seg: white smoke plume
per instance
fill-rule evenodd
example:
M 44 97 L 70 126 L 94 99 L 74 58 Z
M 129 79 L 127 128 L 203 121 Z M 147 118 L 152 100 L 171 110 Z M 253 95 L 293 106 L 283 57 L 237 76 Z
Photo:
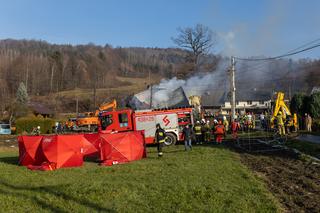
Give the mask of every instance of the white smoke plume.
M 178 88 L 182 87 L 187 97 L 194 95 L 201 96 L 206 93 L 209 94 L 217 90 L 227 90 L 228 86 L 227 77 L 227 73 L 228 65 L 227 60 L 220 59 L 224 62 L 219 63 L 217 69 L 211 72 L 206 73 L 196 74 L 192 76 L 185 80 L 179 79 L 175 77 L 171 79 L 164 79 L 157 85 L 153 86 L 153 98 L 154 102 L 167 102 L 169 99 L 171 93 Z

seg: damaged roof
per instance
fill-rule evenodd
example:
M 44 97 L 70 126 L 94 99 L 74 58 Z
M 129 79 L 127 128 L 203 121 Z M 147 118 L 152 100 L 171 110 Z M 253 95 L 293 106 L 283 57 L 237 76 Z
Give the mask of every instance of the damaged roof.
M 190 106 L 188 99 L 182 87 L 180 87 L 171 92 L 168 92 L 168 100 L 166 101 L 157 101 L 153 97 L 152 104 L 152 108 L 169 108 L 186 107 Z M 144 91 L 134 95 L 129 102 L 129 106 L 134 109 L 149 109 L 150 107 L 150 96 L 151 92 L 150 90 L 146 90 Z M 155 87 L 154 90 L 153 95 L 158 91 Z

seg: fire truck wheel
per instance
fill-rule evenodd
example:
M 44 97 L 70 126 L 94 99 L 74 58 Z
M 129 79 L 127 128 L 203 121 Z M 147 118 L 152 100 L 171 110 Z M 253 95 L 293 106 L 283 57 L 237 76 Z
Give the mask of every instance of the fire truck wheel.
M 177 141 L 177 139 L 175 135 L 176 134 L 170 133 L 166 133 L 167 138 L 164 143 L 165 143 L 166 146 L 175 145 Z

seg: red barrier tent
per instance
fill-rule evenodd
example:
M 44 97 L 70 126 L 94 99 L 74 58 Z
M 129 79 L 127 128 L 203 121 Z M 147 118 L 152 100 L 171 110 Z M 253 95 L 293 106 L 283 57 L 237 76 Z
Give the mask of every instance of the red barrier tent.
M 47 160 L 47 162 L 55 164 L 55 168 L 81 166 L 83 163 L 83 151 L 82 144 L 84 139 L 82 135 L 57 135 L 53 136 L 44 136 L 42 142 L 42 150 Z
M 106 134 L 107 133 L 89 134 L 63 135 L 39 136 L 21 136 L 18 138 L 19 144 L 19 163 L 33 170 L 53 170 L 64 167 L 77 167 L 83 165 L 83 157 L 99 154 L 103 165 L 111 165 L 117 163 L 122 163 L 140 159 L 146 156 L 145 142 L 143 132 L 124 132 L 126 133 Z
M 81 133 L 77 135 L 63 135 L 41 136 L 21 136 L 18 138 L 19 144 L 19 164 L 21 165 L 28 166 L 29 169 L 36 170 L 52 170 L 63 167 L 75 167 L 83 165 L 83 156 L 89 155 L 98 151 Z
M 20 136 L 18 137 L 19 155 L 19 164 L 25 166 L 33 164 L 33 165 L 41 163 L 42 160 L 43 162 L 43 155 L 40 154 L 40 147 L 41 141 L 43 136 Z
M 87 134 L 84 134 L 84 138 L 89 142 L 90 142 L 90 145 L 92 144 L 93 146 L 89 146 L 91 147 L 85 151 L 85 156 L 94 157 L 98 157 L 99 155 L 99 150 L 100 144 L 101 138 L 100 140 L 100 135 L 96 133 L 91 133 Z
M 141 159 L 146 157 L 146 153 L 144 136 L 142 132 L 135 131 L 137 132 L 128 132 L 113 134 L 100 134 L 101 139 L 100 150 L 100 160 L 102 161 L 102 165 L 110 165 L 128 162 Z

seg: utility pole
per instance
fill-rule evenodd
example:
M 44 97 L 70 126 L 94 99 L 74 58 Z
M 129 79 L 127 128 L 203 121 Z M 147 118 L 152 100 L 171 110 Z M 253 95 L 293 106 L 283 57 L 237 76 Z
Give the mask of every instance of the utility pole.
M 78 95 L 76 98 L 76 117 L 78 117 L 79 111 L 79 104 Z
M 93 109 L 92 107 L 93 111 L 94 111 L 96 107 L 96 90 L 97 84 L 96 86 L 97 82 L 97 72 L 96 74 L 97 70 L 97 67 L 95 67 L 94 73 L 94 77 L 92 78 L 94 78 L 93 82 L 94 80 L 93 85 Z
M 236 109 L 235 93 L 236 89 L 235 84 L 235 60 L 234 56 L 231 56 L 231 60 L 230 75 L 230 84 L 231 100 L 231 116 L 232 120 L 235 119 L 235 107 Z
M 150 84 L 150 109 L 152 109 L 152 100 L 153 96 L 152 98 L 153 94 L 153 85 Z

